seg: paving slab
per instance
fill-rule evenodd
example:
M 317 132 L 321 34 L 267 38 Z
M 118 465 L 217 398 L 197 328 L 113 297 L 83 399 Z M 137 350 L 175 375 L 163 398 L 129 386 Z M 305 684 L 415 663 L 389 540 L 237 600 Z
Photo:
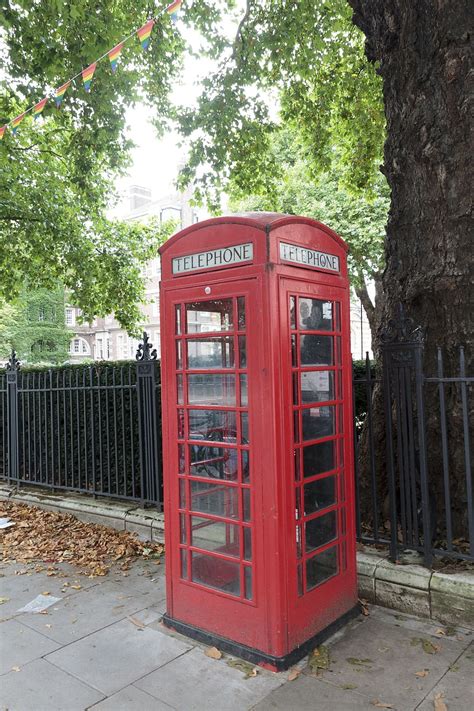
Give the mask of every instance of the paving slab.
M 462 641 L 445 637 L 441 639 L 421 631 L 399 627 L 369 616 L 360 624 L 347 629 L 347 633 L 330 647 L 331 664 L 329 670 L 322 673 L 323 680 L 344 689 L 350 688 L 367 697 L 369 701 L 378 700 L 402 711 L 413 709 L 422 701 L 430 690 L 441 678 L 447 669 L 465 649 L 468 643 L 464 638 Z M 426 675 L 418 676 L 414 673 L 426 671 Z M 431 653 L 424 652 L 423 639 L 427 650 Z
M 246 678 L 242 671 L 227 664 L 228 659 L 214 660 L 206 656 L 204 648 L 196 647 L 191 651 L 139 680 L 133 684 L 158 699 L 184 711 L 201 711 L 214 707 L 222 711 L 244 711 L 251 708 L 263 698 L 286 680 L 286 674 L 273 674 L 260 669 L 256 677 Z
M 352 690 L 345 690 L 311 677 L 302 675 L 294 681 L 287 683 L 274 691 L 258 704 L 253 707 L 254 711 L 375 711 L 374 705 L 365 697 Z
M 41 657 L 58 648 L 59 645 L 52 640 L 24 625 L 16 619 L 11 619 L 0 623 L 0 674 L 5 674 L 11 670 L 14 666 L 22 667 L 29 662 Z
M 0 707 L 1 711 L 74 711 L 82 711 L 103 698 L 103 694 L 90 687 L 42 659 L 37 659 L 24 666 L 20 672 L 10 672 L 1 678 L 1 696 Z
M 107 580 L 102 583 L 82 591 L 77 595 L 67 597 L 52 608 L 48 608 L 48 616 L 25 614 L 20 618 L 23 623 L 62 644 L 68 644 L 86 636 L 152 605 L 156 598 L 151 592 L 138 592 L 133 588 L 118 585 L 114 580 Z
M 47 656 L 47 660 L 105 694 L 110 695 L 188 651 L 191 646 L 148 627 L 142 629 L 126 619 L 102 629 Z
M 445 675 L 431 691 L 423 703 L 417 709 L 417 711 L 432 711 L 434 706 L 434 699 L 441 694 L 442 699 L 450 711 L 467 711 L 470 698 L 470 708 L 474 708 L 474 643 L 471 643 L 467 650 L 457 659 L 453 663 Z
M 130 685 L 113 695 L 91 707 L 89 711 L 172 711 L 174 707 L 160 701 L 134 686 Z

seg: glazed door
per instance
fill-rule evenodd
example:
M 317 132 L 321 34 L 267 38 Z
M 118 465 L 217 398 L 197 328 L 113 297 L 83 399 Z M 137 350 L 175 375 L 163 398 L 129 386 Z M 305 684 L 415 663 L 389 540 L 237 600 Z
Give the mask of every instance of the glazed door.
M 259 337 L 256 316 L 255 281 L 232 282 L 232 296 L 229 296 L 229 283 L 176 291 L 169 303 L 166 318 L 174 329 L 174 339 L 168 339 L 165 376 L 169 384 L 167 410 L 169 420 L 165 459 L 169 464 L 166 495 L 171 547 L 166 553 L 172 556 L 172 616 L 176 619 L 212 629 L 218 634 L 235 637 L 234 626 L 245 645 L 258 646 L 257 636 L 261 630 L 256 569 L 259 550 L 255 516 L 258 495 L 251 449 L 255 435 L 249 408 L 255 395 L 255 379 Z
M 293 542 L 289 557 L 288 582 L 290 648 L 307 637 L 311 627 L 314 635 L 351 605 L 347 598 L 354 587 L 347 582 L 355 576 L 353 517 L 351 369 L 349 338 L 348 306 L 344 289 L 284 280 L 282 289 L 283 371 L 287 373 L 285 413 L 287 417 L 290 480 L 287 484 L 292 491 L 290 516 Z

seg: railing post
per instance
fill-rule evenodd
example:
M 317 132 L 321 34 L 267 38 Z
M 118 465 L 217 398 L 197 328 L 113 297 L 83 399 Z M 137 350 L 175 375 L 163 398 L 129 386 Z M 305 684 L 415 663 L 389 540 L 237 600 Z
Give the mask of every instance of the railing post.
M 18 374 L 20 363 L 16 357 L 16 352 L 12 350 L 10 358 L 6 366 L 7 396 L 7 421 L 8 443 L 7 478 L 8 482 L 11 480 L 18 482 L 19 478 L 19 433 L 18 410 Z
M 137 388 L 138 406 L 141 491 L 141 502 L 143 506 L 146 501 L 160 504 L 160 485 L 158 433 L 158 419 L 156 389 L 156 365 L 157 353 L 149 339 L 147 333 L 143 331 L 143 343 L 139 344 L 136 355 L 137 365 Z
M 400 543 L 409 547 L 413 546 L 413 537 L 420 546 L 418 522 L 418 500 L 421 499 L 424 562 L 428 566 L 432 563 L 430 501 L 427 466 L 426 441 L 426 428 L 424 408 L 424 386 L 423 363 L 424 337 L 420 328 L 414 328 L 413 321 L 404 314 L 403 308 L 400 304 L 398 318 L 389 321 L 382 335 L 384 405 L 386 425 L 386 449 L 391 523 L 390 557 L 395 561 Z M 398 541 L 399 523 L 401 531 L 402 541 Z

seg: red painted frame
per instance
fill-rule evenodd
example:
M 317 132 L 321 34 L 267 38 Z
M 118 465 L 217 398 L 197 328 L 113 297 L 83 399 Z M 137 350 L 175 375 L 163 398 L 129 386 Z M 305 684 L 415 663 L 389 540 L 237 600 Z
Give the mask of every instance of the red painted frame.
M 191 629 L 203 630 L 219 639 L 230 640 L 247 652 L 254 649 L 271 668 L 280 668 L 296 649 L 352 610 L 357 600 L 355 553 L 349 293 L 346 260 L 346 245 L 336 234 L 322 224 L 306 218 L 258 213 L 250 216 L 218 218 L 194 225 L 177 234 L 161 248 L 162 262 L 161 298 L 163 446 L 165 498 L 167 589 L 167 622 L 186 625 Z M 180 575 L 180 552 L 177 394 L 175 360 L 174 309 L 178 303 L 244 296 L 247 300 L 247 354 L 251 475 L 253 522 L 253 601 L 184 581 Z M 341 312 L 342 431 L 340 435 L 344 452 L 344 481 L 336 507 L 339 527 L 345 509 L 345 532 L 337 545 L 341 552 L 344 546 L 344 570 L 304 595 L 298 595 L 297 580 L 293 426 L 290 331 L 288 301 L 290 294 L 340 302 Z M 176 275 L 172 275 L 172 258 L 247 242 L 253 242 L 253 263 Z M 279 240 L 339 256 L 340 274 L 282 262 L 279 257 Z

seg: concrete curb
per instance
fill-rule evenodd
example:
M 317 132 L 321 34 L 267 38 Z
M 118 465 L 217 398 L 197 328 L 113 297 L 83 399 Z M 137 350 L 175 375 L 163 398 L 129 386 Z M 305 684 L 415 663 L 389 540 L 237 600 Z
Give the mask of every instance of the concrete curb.
M 466 572 L 455 574 L 447 574 L 428 570 L 420 565 L 409 563 L 393 564 L 384 553 L 364 546 L 357 554 L 357 566 L 360 597 L 371 603 L 390 608 L 401 612 L 431 619 L 450 625 L 474 628 L 474 574 Z M 8 500 L 37 506 L 47 510 L 73 514 L 79 519 L 137 533 L 141 539 L 164 543 L 164 515 L 152 509 L 142 509 L 129 503 L 121 503 L 107 499 L 97 500 L 81 495 L 65 495 L 37 490 L 18 490 L 13 486 L 1 485 L 0 490 L 0 500 Z
M 466 572 L 451 574 L 447 574 L 429 570 L 416 564 L 394 564 L 378 551 L 366 547 L 357 553 L 359 589 L 361 597 L 372 603 L 406 613 L 435 620 L 450 625 L 474 628 L 474 574 Z

